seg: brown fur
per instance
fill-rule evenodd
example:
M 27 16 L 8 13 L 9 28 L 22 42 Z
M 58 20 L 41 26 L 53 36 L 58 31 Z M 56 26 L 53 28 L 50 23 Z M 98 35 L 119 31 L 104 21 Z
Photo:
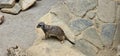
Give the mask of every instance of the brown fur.
M 76 43 L 74 43 L 67 38 L 64 32 L 59 26 L 47 25 L 43 22 L 40 22 L 37 26 L 38 29 L 39 27 L 42 28 L 43 32 L 44 30 L 45 35 L 45 39 L 47 39 L 49 37 L 53 36 L 57 37 L 57 40 L 58 38 L 61 42 L 62 43 L 63 43 L 65 39 L 69 41 L 70 43 L 74 45 Z

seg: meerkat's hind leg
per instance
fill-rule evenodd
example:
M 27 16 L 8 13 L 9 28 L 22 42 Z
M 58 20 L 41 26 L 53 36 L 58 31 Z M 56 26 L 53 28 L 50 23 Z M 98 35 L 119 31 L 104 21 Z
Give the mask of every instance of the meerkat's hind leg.
M 58 36 L 58 40 L 59 39 L 61 44 L 63 44 L 65 39 L 64 36 Z

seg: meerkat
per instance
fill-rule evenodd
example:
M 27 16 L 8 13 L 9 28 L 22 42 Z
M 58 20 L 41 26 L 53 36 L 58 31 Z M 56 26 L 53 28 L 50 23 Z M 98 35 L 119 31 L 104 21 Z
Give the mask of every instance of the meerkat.
M 44 22 L 40 22 L 37 26 L 37 28 L 41 28 L 45 34 L 45 39 L 47 39 L 49 37 L 53 36 L 57 37 L 57 39 L 61 41 L 62 44 L 64 41 L 64 40 L 68 40 L 71 44 L 75 45 L 75 43 L 69 40 L 66 36 L 63 30 L 58 26 L 50 25 L 46 25 Z

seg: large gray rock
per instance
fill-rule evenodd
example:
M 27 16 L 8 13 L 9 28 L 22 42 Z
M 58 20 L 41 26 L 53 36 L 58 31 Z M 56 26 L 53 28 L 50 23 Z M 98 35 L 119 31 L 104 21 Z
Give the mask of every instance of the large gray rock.
M 76 43 L 75 48 L 80 51 L 87 56 L 96 56 L 96 54 L 98 50 L 97 48 L 85 40 L 81 39 L 79 40 L 77 40 Z
M 0 8 L 10 8 L 14 6 L 15 4 L 15 0 L 0 0 Z
M 93 25 L 92 21 L 88 19 L 74 19 L 76 20 L 71 20 L 71 23 L 70 21 L 69 25 L 71 29 L 75 34 L 76 35 L 80 34 L 82 31 L 89 27 Z
M 35 0 L 20 0 L 19 3 L 22 8 L 22 10 L 26 10 L 27 9 L 31 6 L 37 1 Z
M 83 34 L 82 37 L 88 41 L 94 44 L 94 46 L 96 46 L 98 48 L 103 49 L 103 45 L 99 35 L 98 34 L 95 28 L 93 28 L 91 27 L 87 29 L 83 32 L 81 33 Z
M 95 8 L 97 4 L 97 0 L 65 0 L 65 2 L 72 13 L 76 15 L 77 16 L 81 16 L 81 17 L 88 11 Z
M 21 8 L 19 4 L 17 2 L 13 8 L 2 8 L 1 11 L 5 13 L 16 14 L 18 14 L 20 12 Z
M 115 21 L 115 17 L 116 13 L 115 15 L 116 12 L 115 8 L 116 10 L 115 1 L 111 0 L 98 0 L 98 8 L 96 9 L 98 9 L 97 13 L 99 17 L 99 19 L 103 21 L 104 22 L 114 22 Z
M 102 25 L 101 34 L 102 38 L 101 38 L 104 45 L 108 47 L 110 47 L 113 41 L 114 36 L 116 28 L 116 25 L 113 23 L 105 23 L 107 24 Z

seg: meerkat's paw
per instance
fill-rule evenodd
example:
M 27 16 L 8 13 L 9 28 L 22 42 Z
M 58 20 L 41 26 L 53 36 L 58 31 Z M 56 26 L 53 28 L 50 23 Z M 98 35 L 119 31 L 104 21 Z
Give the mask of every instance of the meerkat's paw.
M 59 42 L 62 44 L 65 42 L 63 41 Z

